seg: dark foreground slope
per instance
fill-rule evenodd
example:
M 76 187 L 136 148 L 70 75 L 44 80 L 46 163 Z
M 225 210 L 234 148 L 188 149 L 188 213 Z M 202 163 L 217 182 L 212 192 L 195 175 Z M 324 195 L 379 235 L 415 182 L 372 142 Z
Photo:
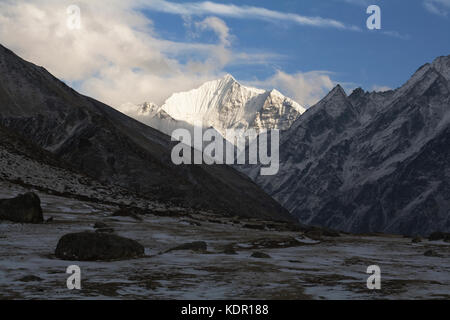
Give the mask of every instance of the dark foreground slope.
M 79 94 L 54 77 L 44 69 L 23 60 L 7 49 L 0 45 L 0 123 L 7 128 L 57 156 L 61 160 L 85 174 L 105 183 L 121 186 L 155 200 L 168 201 L 186 206 L 213 210 L 221 214 L 288 220 L 292 219 L 288 212 L 246 177 L 228 166 L 173 166 L 170 156 L 171 146 L 170 138 L 118 112 L 114 109 L 97 101 Z
M 437 58 L 433 63 L 422 66 L 406 84 L 396 90 L 385 92 L 365 92 L 358 88 L 349 97 L 339 85 L 321 101 L 302 115 L 282 137 L 280 148 L 280 173 L 273 177 L 260 177 L 255 175 L 259 168 L 243 168 L 254 180 L 304 223 L 329 227 L 352 232 L 387 232 L 409 234 L 426 234 L 439 230 L 450 232 L 450 56 Z

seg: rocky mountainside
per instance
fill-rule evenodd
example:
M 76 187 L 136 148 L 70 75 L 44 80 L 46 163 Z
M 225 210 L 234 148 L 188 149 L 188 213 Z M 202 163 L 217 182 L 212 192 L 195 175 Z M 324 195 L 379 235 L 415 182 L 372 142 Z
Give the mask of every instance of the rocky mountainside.
M 227 129 L 255 129 L 258 133 L 262 130 L 276 129 L 283 130 L 288 129 L 292 124 L 305 110 L 304 108 L 294 101 L 284 96 L 276 90 L 269 91 L 243 86 L 229 74 L 220 79 L 208 82 L 198 88 L 187 92 L 175 93 L 160 107 L 152 103 L 146 103 L 136 106 L 129 104 L 122 106 L 122 109 L 129 110 L 128 114 L 140 121 L 169 135 L 177 128 L 183 128 L 190 129 L 201 124 L 206 128 L 214 128 L 225 138 Z
M 284 209 L 245 176 L 226 166 L 175 166 L 170 158 L 172 144 L 169 137 L 93 99 L 79 94 L 54 77 L 44 69 L 23 60 L 7 49 L 0 45 L 0 123 L 9 130 L 19 135 L 29 142 L 50 152 L 58 159 L 68 164 L 85 175 L 92 177 L 104 184 L 113 184 L 144 196 L 153 200 L 166 201 L 186 206 L 213 210 L 221 214 L 288 220 L 292 219 Z
M 331 91 L 325 98 L 299 118 L 282 136 L 280 146 L 280 170 L 277 176 L 258 176 L 259 168 L 249 166 L 240 168 L 304 223 L 329 227 L 352 232 L 385 232 L 409 234 L 426 234 L 439 230 L 450 231 L 450 56 L 437 58 L 433 63 L 422 66 L 405 85 L 395 90 L 386 92 L 367 92 L 357 88 L 349 97 L 339 85 Z
M 60 160 L 53 154 L 35 145 L 0 125 L 0 179 L 13 185 L 17 185 L 42 191 L 51 194 L 59 195 L 70 198 L 86 200 L 103 203 L 129 206 L 132 205 L 148 209 L 164 206 L 163 205 L 140 196 L 116 185 L 101 183 L 90 177 L 78 172 L 68 164 Z

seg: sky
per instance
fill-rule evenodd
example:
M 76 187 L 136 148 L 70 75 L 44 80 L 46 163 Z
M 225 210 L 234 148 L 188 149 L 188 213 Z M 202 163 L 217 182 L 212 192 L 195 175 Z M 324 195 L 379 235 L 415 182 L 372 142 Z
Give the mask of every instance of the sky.
M 193 89 L 206 81 L 218 78 L 228 73 L 244 84 L 266 89 L 275 88 L 307 107 L 313 105 L 339 82 L 349 93 L 356 87 L 381 91 L 399 87 L 422 65 L 439 56 L 450 54 L 450 0 L 276 0 L 204 1 L 150 0 L 0 0 L 0 43 L 8 47 L 27 60 L 42 66 L 77 90 L 118 108 L 125 103 L 140 103 L 146 101 L 162 104 L 172 93 Z M 369 30 L 365 24 L 370 15 L 366 12 L 368 5 L 378 5 L 381 10 L 381 30 Z M 79 8 L 79 14 L 73 7 Z

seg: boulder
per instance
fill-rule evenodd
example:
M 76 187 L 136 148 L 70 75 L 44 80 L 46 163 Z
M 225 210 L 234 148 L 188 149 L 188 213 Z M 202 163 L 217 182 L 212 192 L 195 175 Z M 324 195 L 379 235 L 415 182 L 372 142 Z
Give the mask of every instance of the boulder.
M 188 243 L 184 244 L 181 245 L 168 250 L 168 251 L 165 252 L 178 251 L 190 250 L 196 252 L 206 252 L 207 248 L 207 246 L 206 242 L 201 241 L 197 241 L 197 242 Z
M 20 195 L 15 198 L 11 199 L 6 199 L 0 200 L 0 220 L 6 220 L 14 222 L 25 223 L 43 223 L 44 219 L 39 196 L 34 193 L 25 193 L 27 194 Z
M 315 230 L 311 231 L 307 231 L 305 235 L 309 238 L 313 240 L 314 240 L 318 241 L 322 239 L 323 232 L 319 230 Z
M 26 282 L 34 282 L 43 281 L 43 279 L 37 276 L 33 275 L 27 275 L 29 276 L 25 276 L 15 281 Z
M 433 250 L 429 250 L 425 252 L 424 255 L 424 256 L 431 257 L 443 257 L 442 255 L 438 253 Z
M 341 236 L 339 232 L 335 230 L 329 229 L 324 229 L 322 230 L 323 232 L 323 236 L 328 237 L 339 237 Z
M 143 213 L 144 212 L 143 210 L 138 208 L 134 208 L 130 207 L 131 208 L 121 208 L 113 213 L 112 216 L 117 217 L 130 217 L 138 221 L 142 221 L 142 219 L 139 215 Z
M 226 245 L 224 249 L 223 253 L 229 255 L 236 255 L 237 253 L 234 247 L 234 244 L 231 243 L 231 244 Z
M 116 235 L 108 233 L 81 232 L 79 233 L 73 233 L 65 235 L 59 240 L 55 253 L 56 257 L 63 260 L 82 261 L 105 261 L 129 259 L 139 257 L 144 255 L 144 247 L 136 241 Z
M 265 237 L 267 238 L 263 238 L 254 240 L 250 243 L 251 245 L 251 249 L 263 249 L 286 248 L 302 246 L 305 245 L 293 237 L 283 237 L 271 238 Z
M 251 256 L 251 257 L 261 259 L 270 259 L 271 257 L 267 254 L 260 252 L 254 252 Z
M 96 221 L 93 227 L 95 229 L 109 228 L 109 225 L 103 222 L 98 221 L 97 223 Z
M 428 241 L 436 241 L 450 239 L 450 233 L 439 232 L 435 232 L 431 234 L 430 235 L 428 239 L 430 240 Z
M 244 228 L 256 230 L 265 230 L 266 226 L 262 224 L 244 224 L 243 227 Z
M 422 242 L 422 241 L 421 237 L 414 237 L 411 242 L 414 243 L 418 243 Z

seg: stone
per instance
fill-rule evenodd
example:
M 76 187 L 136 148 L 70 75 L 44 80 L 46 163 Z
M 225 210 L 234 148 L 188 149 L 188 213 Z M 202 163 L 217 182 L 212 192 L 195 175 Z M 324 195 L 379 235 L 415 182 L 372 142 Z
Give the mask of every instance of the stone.
M 43 223 L 44 219 L 42 209 L 40 203 L 40 199 L 38 195 L 34 193 L 25 193 L 27 194 L 20 195 L 15 198 L 11 199 L 6 199 L 0 200 L 0 220 L 6 220 L 14 222 L 25 223 Z
M 178 251 L 190 250 L 196 252 L 206 252 L 207 248 L 207 246 L 206 242 L 201 241 L 197 241 L 197 242 L 186 243 L 168 250 L 168 251 L 165 252 Z
M 251 257 L 261 259 L 267 259 L 272 258 L 269 255 L 261 252 L 254 252 L 251 256 Z
M 79 233 L 73 233 L 64 235 L 59 241 L 55 253 L 56 257 L 63 260 L 82 261 L 104 261 L 130 259 L 140 257 L 144 255 L 144 247 L 136 241 L 116 235 L 108 233 L 81 232 Z

